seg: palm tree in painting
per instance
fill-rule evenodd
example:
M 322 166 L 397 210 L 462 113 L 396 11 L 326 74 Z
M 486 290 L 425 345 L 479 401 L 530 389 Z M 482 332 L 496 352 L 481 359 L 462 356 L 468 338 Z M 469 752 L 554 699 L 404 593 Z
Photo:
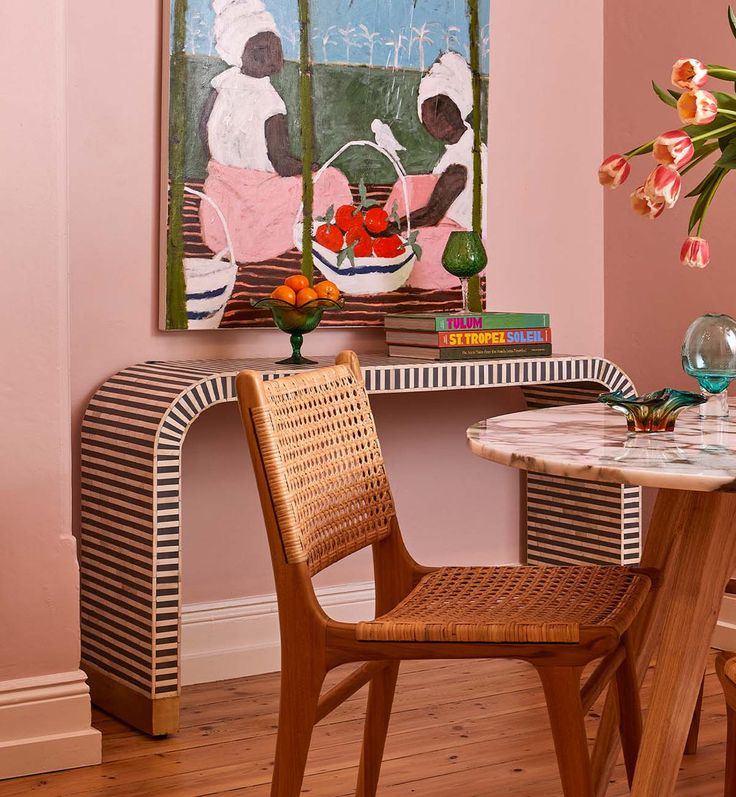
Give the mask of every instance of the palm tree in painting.
M 393 49 L 393 67 L 395 70 L 399 68 L 399 61 L 401 52 L 405 49 L 405 44 L 408 40 L 404 34 L 403 30 L 395 31 L 391 28 L 391 39 L 384 41 L 384 45 Z
M 364 46 L 369 50 L 369 65 L 374 66 L 374 53 L 375 47 L 378 42 L 380 36 L 379 32 L 370 30 L 366 24 L 359 24 L 358 34 L 365 42 Z
M 312 59 L 311 46 L 310 5 L 309 0 L 298 0 L 298 16 L 300 32 L 299 83 L 302 159 L 302 187 L 303 209 L 302 248 L 302 272 L 312 286 L 313 282 L 314 272 L 314 260 L 312 242 L 312 231 L 314 211 L 314 180 L 312 170 L 315 152 L 313 100 L 312 93 Z M 327 44 L 323 44 L 325 54 Z
M 293 26 L 291 26 L 283 32 L 283 36 L 290 45 L 290 54 L 294 55 L 294 54 L 298 55 L 299 29 Z
M 338 31 L 342 38 L 342 41 L 346 50 L 346 61 L 350 64 L 350 55 L 352 47 L 356 46 L 355 33 L 356 31 L 354 27 L 339 28 Z
M 419 55 L 419 65 L 420 71 L 424 72 L 425 68 L 425 48 L 427 44 L 432 44 L 433 40 L 430 35 L 433 26 L 429 23 L 425 22 L 419 27 L 413 27 L 412 32 L 414 39 L 417 43 Z
M 336 43 L 333 35 L 337 28 L 333 25 L 324 30 L 325 31 L 315 33 L 313 37 L 320 41 L 324 63 L 328 61 L 328 47 Z

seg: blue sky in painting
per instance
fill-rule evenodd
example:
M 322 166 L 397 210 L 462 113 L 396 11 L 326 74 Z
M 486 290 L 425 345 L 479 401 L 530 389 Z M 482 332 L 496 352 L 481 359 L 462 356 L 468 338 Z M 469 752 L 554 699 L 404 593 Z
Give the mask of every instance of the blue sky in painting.
M 467 56 L 468 36 L 465 0 L 312 0 L 313 53 L 316 61 L 334 63 L 348 63 L 418 69 L 429 66 L 443 50 L 452 49 Z M 210 0 L 188 0 L 187 52 L 216 55 L 212 38 L 213 12 Z M 297 59 L 299 43 L 296 0 L 265 0 L 268 9 L 273 14 L 281 34 L 286 58 Z M 481 1 L 482 67 L 487 73 L 489 65 L 489 4 Z

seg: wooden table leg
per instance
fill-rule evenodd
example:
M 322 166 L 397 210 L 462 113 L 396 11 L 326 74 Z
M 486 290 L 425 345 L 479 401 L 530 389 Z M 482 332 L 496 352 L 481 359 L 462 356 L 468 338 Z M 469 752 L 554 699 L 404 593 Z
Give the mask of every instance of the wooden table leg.
M 633 797 L 669 797 L 673 792 L 724 590 L 736 564 L 736 494 L 660 490 L 645 547 L 642 565 L 658 567 L 662 572 L 660 586 L 649 606 L 637 621 L 633 635 L 637 653 L 637 670 L 642 679 L 659 639 L 659 646 L 652 698 L 646 719 L 638 766 L 632 790 Z M 616 712 L 607 706 L 601 724 L 601 734 L 594 752 L 594 773 L 596 777 L 596 794 L 605 794 L 611 764 L 618 750 L 615 742 Z

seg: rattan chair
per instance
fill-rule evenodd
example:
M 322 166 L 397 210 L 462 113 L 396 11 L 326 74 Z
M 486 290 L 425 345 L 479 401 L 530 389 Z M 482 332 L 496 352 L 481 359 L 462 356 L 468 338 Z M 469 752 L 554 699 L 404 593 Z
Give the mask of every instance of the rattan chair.
M 724 793 L 725 797 L 736 797 L 736 654 L 732 653 L 720 652 L 716 660 L 716 670 L 722 685 L 726 702 L 727 718 L 727 733 L 725 783 Z
M 245 370 L 236 379 L 240 406 L 256 474 L 269 540 L 278 598 L 282 648 L 281 701 L 271 797 L 294 797 L 300 793 L 313 726 L 365 684 L 370 683 L 363 743 L 356 794 L 361 797 L 375 796 L 400 660 L 415 659 L 511 658 L 529 661 L 539 672 L 545 693 L 565 797 L 592 797 L 594 792 L 583 716 L 609 682 L 618 690 L 623 747 L 629 773 L 633 772 L 641 729 L 640 709 L 626 632 L 650 590 L 648 575 L 620 567 L 423 567 L 414 562 L 404 547 L 371 411 L 356 354 L 343 351 L 334 366 L 264 382 L 259 374 Z M 332 621 L 317 603 L 311 579 L 319 571 L 370 544 L 373 548 L 377 618 L 356 624 Z M 363 663 L 335 687 L 320 696 L 326 672 L 345 663 Z M 582 669 L 597 658 L 602 660 L 581 690 Z

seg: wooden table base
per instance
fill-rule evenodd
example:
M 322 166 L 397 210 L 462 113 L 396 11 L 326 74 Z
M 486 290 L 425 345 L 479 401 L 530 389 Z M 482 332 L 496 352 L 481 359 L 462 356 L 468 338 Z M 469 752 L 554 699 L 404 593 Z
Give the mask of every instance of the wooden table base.
M 736 493 L 660 490 L 644 548 L 642 566 L 658 568 L 662 578 L 646 610 L 639 617 L 633 630 L 633 639 L 637 652 L 637 672 L 642 679 L 657 648 L 657 658 L 653 692 L 645 723 L 638 765 L 632 789 L 632 797 L 670 797 L 673 793 L 724 590 L 736 566 Z M 597 796 L 604 795 L 617 753 L 615 699 L 606 703 L 593 758 Z

